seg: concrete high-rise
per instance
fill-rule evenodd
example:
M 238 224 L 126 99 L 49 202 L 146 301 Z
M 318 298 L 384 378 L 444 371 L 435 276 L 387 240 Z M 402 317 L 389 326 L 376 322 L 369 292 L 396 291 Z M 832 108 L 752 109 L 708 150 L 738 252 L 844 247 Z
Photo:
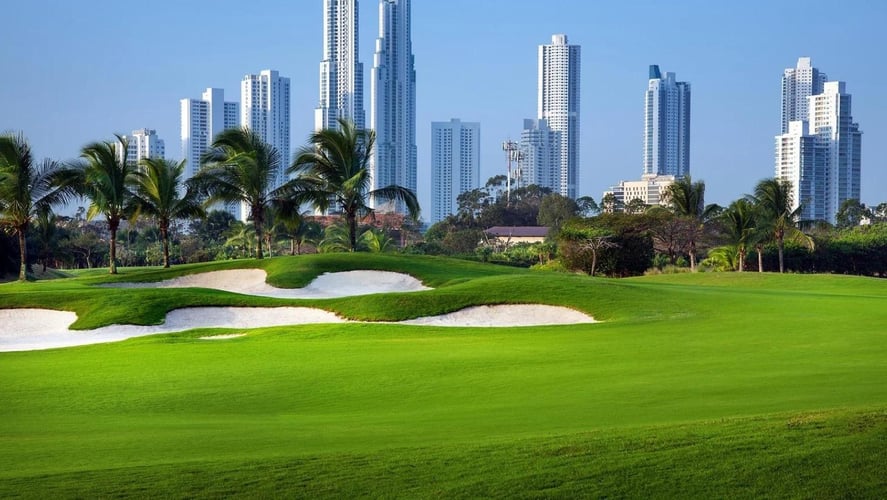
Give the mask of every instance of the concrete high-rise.
M 201 157 L 207 152 L 215 136 L 224 130 L 240 126 L 238 114 L 238 102 L 224 102 L 224 89 L 208 88 L 202 95 L 201 99 L 184 99 L 180 100 L 181 116 L 181 157 L 186 160 L 186 177 L 193 177 L 200 168 Z
M 808 97 L 808 121 L 799 120 L 790 122 L 788 132 L 776 137 L 776 179 L 789 181 L 792 185 L 792 208 L 796 209 L 801 206 L 801 220 L 824 220 L 834 224 L 840 206 L 848 199 L 860 199 L 861 183 L 861 133 L 851 114 L 851 95 L 846 93 L 845 82 L 832 81 L 824 83 L 822 92 Z
M 265 70 L 257 74 L 246 74 L 241 83 L 241 123 L 261 137 L 263 141 L 276 148 L 280 156 L 281 163 L 277 178 L 272 187 L 277 188 L 285 182 L 285 171 L 292 160 L 290 156 L 290 78 L 281 77 L 277 71 L 271 70 Z
M 416 98 L 415 91 L 416 77 L 411 39 L 411 0 L 380 0 L 379 7 L 380 28 L 375 50 L 371 87 L 371 127 L 376 132 L 376 143 L 371 165 L 372 187 L 377 189 L 391 185 L 398 185 L 416 192 L 417 186 L 416 111 Z M 404 213 L 406 208 L 400 203 L 386 203 L 381 200 L 372 200 L 376 209 Z
M 808 121 L 809 97 L 823 92 L 824 85 L 827 80 L 827 74 L 812 66 L 811 57 L 800 57 L 795 68 L 785 68 L 782 80 L 782 108 L 781 112 L 782 134 L 789 133 L 789 124 L 793 121 Z
M 557 192 L 561 175 L 560 148 L 560 133 L 552 130 L 545 119 L 525 119 L 520 142 L 520 157 L 516 177 L 517 187 L 525 187 L 531 185 L 550 188 Z
M 431 224 L 438 222 L 458 211 L 457 199 L 460 194 L 480 187 L 480 124 L 475 122 L 463 122 L 457 118 L 447 122 L 432 122 L 431 151 L 431 182 L 432 204 Z
M 358 0 L 323 0 L 323 23 L 324 27 L 323 50 L 323 58 L 320 64 L 320 100 L 315 112 L 315 130 L 339 128 L 338 119 L 345 119 L 354 123 L 359 130 L 365 128 L 364 96 L 363 87 L 363 64 L 359 62 L 359 9 Z
M 676 81 L 675 73 L 667 72 L 663 75 L 657 65 L 651 65 L 648 86 L 645 96 L 645 119 L 643 175 L 666 175 L 681 177 L 690 174 L 690 125 L 691 91 L 689 83 Z
M 552 43 L 548 45 L 540 45 L 538 51 L 538 109 L 537 118 L 546 120 L 549 127 L 559 135 L 559 158 L 560 166 L 556 182 L 546 186 L 563 195 L 573 199 L 577 198 L 577 188 L 579 181 L 580 135 L 580 74 L 581 48 L 577 45 L 568 45 L 567 35 L 557 34 L 552 36 Z
M 163 140 L 159 138 L 155 130 L 144 128 L 133 131 L 131 136 L 125 137 L 128 141 L 128 146 L 126 156 L 127 163 L 136 164 L 143 159 L 148 158 L 157 158 L 161 159 L 165 157 L 165 145 Z

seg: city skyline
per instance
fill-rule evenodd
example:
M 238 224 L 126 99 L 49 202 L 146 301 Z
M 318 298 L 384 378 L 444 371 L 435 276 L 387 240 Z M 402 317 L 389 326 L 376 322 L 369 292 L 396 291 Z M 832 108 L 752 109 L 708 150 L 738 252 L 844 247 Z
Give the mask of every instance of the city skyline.
M 875 20 L 884 17 L 886 7 L 857 2 L 840 18 L 823 14 L 814 3 L 748 4 L 707 9 L 690 1 L 675 13 L 650 15 L 641 8 L 645 2 L 595 8 L 578 1 L 556 1 L 540 11 L 536 3 L 489 1 L 480 4 L 458 0 L 447 4 L 425 3 L 413 5 L 414 49 L 418 79 L 417 100 L 418 194 L 426 214 L 430 208 L 430 122 L 448 116 L 469 116 L 484 127 L 481 180 L 505 172 L 506 160 L 499 147 L 503 140 L 519 138 L 522 120 L 532 115 L 536 89 L 536 49 L 554 33 L 568 33 L 571 43 L 583 46 L 581 176 L 578 194 L 595 197 L 618 180 L 636 178 L 641 165 L 641 122 L 637 96 L 650 63 L 676 69 L 694 85 L 693 178 L 706 180 L 709 202 L 726 203 L 751 191 L 756 181 L 773 175 L 773 136 L 779 129 L 779 81 L 782 71 L 800 57 L 811 57 L 835 79 L 848 82 L 854 97 L 853 121 L 861 123 L 867 135 L 862 178 L 862 201 L 871 204 L 887 199 L 884 159 L 887 128 L 876 114 L 887 107 L 887 100 L 878 87 L 887 69 L 866 62 L 883 39 Z M 292 143 L 298 148 L 311 132 L 318 93 L 317 64 L 322 55 L 322 1 L 294 7 L 284 2 L 259 2 L 262 6 L 234 17 L 213 14 L 228 27 L 260 21 L 275 43 L 220 40 L 215 29 L 193 26 L 175 43 L 152 37 L 154 25 L 162 22 L 169 30 L 181 25 L 201 6 L 159 2 L 156 11 L 131 22 L 125 29 L 99 23 L 84 32 L 71 22 L 85 15 L 75 6 L 40 2 L 16 7 L 10 35 L 29 43 L 1 56 L 5 66 L 15 69 L 17 77 L 0 83 L 0 130 L 23 130 L 38 155 L 64 159 L 75 158 L 84 144 L 138 128 L 152 128 L 168 141 L 179 133 L 176 101 L 212 84 L 235 96 L 240 76 L 259 67 L 272 67 L 293 78 Z M 127 53 L 150 40 L 153 64 L 116 68 L 115 57 L 91 58 L 98 62 L 91 68 L 81 60 L 96 55 Z M 363 1 L 360 60 L 369 61 L 378 18 L 377 1 Z M 176 49 L 214 35 L 213 44 L 197 58 L 183 58 Z M 42 26 L 54 35 L 40 40 L 22 32 Z M 129 8 L 107 3 L 108 14 Z M 828 40 L 814 35 L 832 27 Z M 786 26 L 779 17 L 794 19 Z

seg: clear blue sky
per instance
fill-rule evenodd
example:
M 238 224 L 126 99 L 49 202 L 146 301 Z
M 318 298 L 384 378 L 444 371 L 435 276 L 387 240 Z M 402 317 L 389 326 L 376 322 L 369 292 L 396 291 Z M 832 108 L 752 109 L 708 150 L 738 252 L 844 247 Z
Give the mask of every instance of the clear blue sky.
M 887 66 L 885 62 L 887 2 L 876 0 L 679 1 L 499 0 L 415 0 L 413 7 L 413 45 L 416 58 L 419 197 L 427 215 L 430 210 L 430 123 L 455 117 L 481 123 L 483 180 L 506 170 L 500 142 L 519 136 L 523 118 L 533 118 L 536 111 L 537 45 L 549 43 L 552 33 L 564 33 L 582 49 L 580 194 L 600 199 L 602 191 L 619 180 L 640 178 L 642 154 L 643 104 L 648 65 L 657 64 L 692 84 L 692 176 L 706 181 L 708 202 L 726 203 L 751 191 L 757 180 L 773 175 L 774 136 L 780 130 L 780 78 L 784 69 L 806 55 L 832 79 L 844 80 L 853 98 L 853 116 L 863 131 L 862 202 L 887 202 Z M 167 157 L 180 158 L 179 98 L 196 97 L 207 87 L 222 87 L 236 101 L 242 75 L 271 68 L 292 79 L 293 150 L 303 144 L 313 125 L 313 112 L 318 100 L 318 65 L 321 55 L 321 0 L 185 1 L 158 0 L 151 2 L 31 0 L 5 4 L 0 86 L 0 130 L 23 130 L 40 158 L 73 159 L 84 144 L 143 127 L 155 128 L 166 143 Z M 368 80 L 378 28 L 378 1 L 361 0 L 361 58 Z

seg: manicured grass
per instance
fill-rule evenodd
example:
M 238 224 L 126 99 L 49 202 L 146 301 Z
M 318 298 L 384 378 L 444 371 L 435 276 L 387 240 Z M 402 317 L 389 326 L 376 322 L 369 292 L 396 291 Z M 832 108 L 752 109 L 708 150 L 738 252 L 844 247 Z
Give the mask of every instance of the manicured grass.
M 122 317 L 141 322 L 158 322 L 169 308 L 190 305 L 317 305 L 353 318 L 393 320 L 454 310 L 471 304 L 519 302 L 561 304 L 588 312 L 605 323 L 576 326 L 504 329 L 437 328 L 382 324 L 313 325 L 248 331 L 245 338 L 208 342 L 197 339 L 207 331 L 139 338 L 120 343 L 0 356 L 0 498 L 24 492 L 28 496 L 375 496 L 842 497 L 878 497 L 887 493 L 887 281 L 827 276 L 677 275 L 618 280 L 540 273 L 441 259 L 396 256 L 342 255 L 271 259 L 124 274 L 123 278 L 164 279 L 177 274 L 229 267 L 264 267 L 277 285 L 304 284 L 321 272 L 355 269 L 386 269 L 409 272 L 437 289 L 433 291 L 317 301 L 262 299 L 206 290 L 114 290 L 88 287 L 105 276 L 0 286 L 0 307 L 44 306 L 78 311 L 81 325 L 103 325 Z

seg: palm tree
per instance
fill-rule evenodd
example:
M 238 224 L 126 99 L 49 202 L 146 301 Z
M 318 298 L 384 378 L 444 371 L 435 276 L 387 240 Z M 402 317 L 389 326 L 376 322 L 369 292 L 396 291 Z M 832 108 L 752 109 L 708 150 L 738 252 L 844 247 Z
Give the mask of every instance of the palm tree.
M 357 247 L 357 216 L 366 216 L 373 213 L 367 202 L 371 199 L 402 202 L 414 220 L 419 214 L 419 206 L 414 192 L 401 186 L 392 185 L 372 191 L 369 164 L 375 142 L 375 133 L 371 130 L 358 130 L 352 122 L 339 120 L 340 129 L 326 129 L 313 133 L 309 138 L 310 145 L 301 148 L 289 172 L 299 174 L 292 192 L 294 201 L 311 203 L 319 210 L 326 211 L 333 202 L 345 215 L 349 230 L 350 250 L 355 251 Z
M 706 206 L 704 203 L 705 181 L 692 182 L 691 177 L 687 175 L 679 178 L 672 184 L 667 187 L 666 194 L 671 210 L 678 216 L 692 222 L 688 229 L 687 237 L 691 270 L 696 271 L 696 257 L 697 243 L 702 234 L 705 225 L 720 208 L 714 204 Z
M 20 280 L 27 280 L 27 251 L 26 234 L 33 219 L 41 213 L 49 212 L 53 205 L 67 202 L 75 193 L 72 185 L 64 183 L 62 177 L 64 169 L 56 161 L 46 160 L 37 164 L 33 158 L 30 147 L 23 135 L 8 134 L 0 136 L 0 210 L 0 226 L 9 227 L 18 236 L 20 251 Z
M 808 246 L 812 246 L 812 240 L 801 232 L 796 225 L 801 210 L 800 206 L 792 211 L 792 198 L 791 191 L 792 187 L 790 181 L 780 181 L 774 178 L 769 178 L 760 181 L 755 188 L 754 195 L 750 198 L 758 208 L 761 219 L 760 226 L 764 227 L 777 244 L 780 274 L 784 272 L 784 241 L 787 236 L 800 241 Z
M 738 271 L 743 272 L 745 266 L 745 262 L 749 247 L 753 242 L 756 225 L 755 207 L 747 199 L 740 199 L 735 201 L 725 210 L 721 216 L 726 233 L 730 240 L 730 243 L 736 247 L 738 254 Z
M 136 164 L 125 161 L 128 147 L 127 137 L 116 135 L 117 141 L 94 142 L 81 149 L 81 157 L 84 161 L 75 164 L 70 171 L 72 176 L 66 181 L 73 184 L 81 195 L 91 200 L 86 216 L 88 221 L 101 213 L 105 216 L 110 234 L 110 274 L 117 274 L 116 254 L 117 232 L 121 221 L 131 215 L 134 209 L 132 187 L 136 170 Z
M 141 168 L 135 175 L 135 203 L 138 213 L 144 213 L 156 219 L 163 248 L 163 268 L 170 268 L 169 249 L 169 233 L 170 223 L 177 219 L 205 216 L 205 211 L 197 199 L 197 194 L 191 186 L 185 187 L 184 179 L 185 159 L 177 163 L 170 160 L 156 158 L 142 159 Z
M 290 240 L 290 255 L 301 254 L 301 247 L 304 242 L 310 239 L 314 239 L 320 237 L 323 232 L 323 228 L 316 222 L 307 220 L 304 214 L 299 212 L 299 207 L 293 203 L 288 201 L 284 201 L 275 205 L 274 209 L 275 217 L 283 230 L 281 236 Z
M 203 195 L 207 196 L 206 205 L 211 205 L 219 202 L 232 203 L 242 203 L 250 208 L 248 219 L 252 221 L 256 232 L 256 258 L 262 259 L 266 213 L 274 200 L 281 198 L 286 185 L 274 189 L 273 187 L 282 167 L 280 154 L 276 148 L 264 142 L 260 136 L 247 127 L 226 130 L 217 135 L 210 150 L 202 158 L 202 168 L 190 182 Z

